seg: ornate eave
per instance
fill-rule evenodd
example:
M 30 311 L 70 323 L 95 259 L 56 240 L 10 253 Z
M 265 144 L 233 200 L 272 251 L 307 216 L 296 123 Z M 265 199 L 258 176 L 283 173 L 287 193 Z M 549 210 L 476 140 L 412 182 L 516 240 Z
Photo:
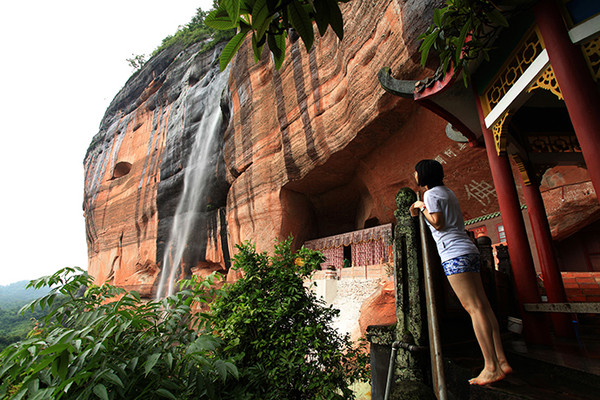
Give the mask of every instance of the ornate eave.
M 379 73 L 379 81 L 386 91 L 398 96 L 409 98 L 447 120 L 454 129 L 461 132 L 472 146 L 480 142 L 482 135 L 482 124 L 493 133 L 495 151 L 500 155 L 508 155 L 516 162 L 526 184 L 536 182 L 546 169 L 555 165 L 585 165 L 579 144 L 564 103 L 561 89 L 558 84 L 542 37 L 531 15 L 525 14 L 512 22 L 511 28 L 495 40 L 496 51 L 489 62 L 470 66 L 471 87 L 467 89 L 452 70 L 444 75 L 439 74 L 422 81 L 395 80 L 389 68 L 382 68 Z M 572 42 L 580 46 L 592 76 L 600 84 L 600 16 L 599 7 L 587 9 L 586 14 L 570 22 L 570 34 Z M 476 107 L 479 101 L 484 118 L 481 124 Z M 535 120 L 533 126 L 527 120 Z
M 461 132 L 472 147 L 477 144 L 482 135 L 475 104 L 475 98 L 473 92 L 455 79 L 452 71 L 442 76 L 420 81 L 408 80 L 399 80 L 392 77 L 390 68 L 386 67 L 380 70 L 378 76 L 380 83 L 385 90 L 394 95 L 405 98 L 412 99 L 422 106 L 430 110 L 450 123 L 455 130 Z

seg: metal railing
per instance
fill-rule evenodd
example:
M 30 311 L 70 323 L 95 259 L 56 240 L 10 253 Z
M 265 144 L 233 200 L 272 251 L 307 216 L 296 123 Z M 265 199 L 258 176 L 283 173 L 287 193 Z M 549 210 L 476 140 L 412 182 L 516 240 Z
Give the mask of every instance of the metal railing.
M 429 337 L 430 345 L 430 352 L 433 384 L 435 394 L 438 400 L 448 400 L 443 363 L 442 349 L 435 296 L 432 269 L 431 271 L 430 248 L 429 241 L 427 235 L 427 229 L 425 218 L 423 214 L 419 212 L 419 222 L 424 273 L 426 305 Z

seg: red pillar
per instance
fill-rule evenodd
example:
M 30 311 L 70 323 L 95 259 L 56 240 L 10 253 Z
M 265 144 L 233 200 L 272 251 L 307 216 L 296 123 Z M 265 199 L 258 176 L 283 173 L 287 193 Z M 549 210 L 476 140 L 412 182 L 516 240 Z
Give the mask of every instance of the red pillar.
M 497 156 L 492 132 L 486 127 L 479 97 L 475 95 L 480 121 L 493 180 L 497 195 L 506 237 L 512 270 L 518 301 L 521 306 L 521 310 L 525 339 L 531 343 L 550 343 L 549 328 L 545 322 L 545 318 L 542 314 L 525 312 L 521 305 L 525 303 L 537 303 L 541 301 L 539 294 L 533 259 L 529 245 L 528 240 L 512 172 L 508 158 L 504 156 Z
M 555 2 L 551 0 L 540 0 L 534 8 L 535 18 L 544 41 L 552 67 L 574 127 L 591 180 L 596 192 L 600 195 L 600 94 L 579 48 L 571 42 L 561 14 Z
M 538 186 L 533 184 L 531 185 L 525 185 L 521 176 L 521 184 L 535 241 L 545 288 L 549 303 L 562 303 L 566 302 L 566 297 L 562 277 L 555 255 L 553 247 L 551 233 L 542 197 Z M 554 313 L 551 316 L 554 329 L 557 336 L 566 337 L 570 337 L 574 336 L 574 331 L 572 327 L 570 314 Z

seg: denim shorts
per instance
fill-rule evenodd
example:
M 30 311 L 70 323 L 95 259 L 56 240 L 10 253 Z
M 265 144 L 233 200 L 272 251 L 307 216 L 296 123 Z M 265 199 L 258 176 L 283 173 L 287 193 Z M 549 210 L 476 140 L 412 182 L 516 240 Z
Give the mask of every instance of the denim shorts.
M 468 254 L 463 256 L 459 256 L 446 261 L 442 263 L 444 270 L 446 276 L 467 272 L 480 272 L 480 258 L 479 254 Z

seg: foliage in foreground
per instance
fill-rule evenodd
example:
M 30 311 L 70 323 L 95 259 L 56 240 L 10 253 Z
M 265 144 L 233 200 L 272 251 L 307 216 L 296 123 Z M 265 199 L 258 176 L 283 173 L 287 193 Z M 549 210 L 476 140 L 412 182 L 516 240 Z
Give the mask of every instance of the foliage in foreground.
M 227 343 L 218 353 L 234 360 L 240 371 L 240 384 L 244 386 L 247 399 L 353 399 L 354 395 L 348 386 L 355 381 L 368 379 L 367 356 L 361 348 L 353 348 L 348 337 L 340 335 L 332 326 L 332 319 L 340 312 L 330 307 L 326 307 L 304 283 L 304 279 L 310 276 L 323 260 L 322 254 L 302 247 L 297 253 L 290 252 L 291 238 L 276 245 L 274 254 L 271 258 L 265 253 L 257 253 L 254 246 L 248 243 L 238 246 L 239 252 L 234 258 L 234 267 L 244 272 L 243 278 L 225 288 L 223 293 L 211 304 L 211 317 L 213 329 Z
M 128 293 L 111 285 L 92 286 L 92 278 L 79 269 L 66 268 L 50 276 L 29 283 L 36 288 L 44 286 L 55 287 L 49 294 L 31 303 L 30 308 L 39 307 L 50 310 L 27 340 L 10 346 L 0 353 L 0 398 L 55 399 L 202 399 L 237 398 L 233 394 L 227 398 L 226 384 L 237 375 L 237 370 L 231 362 L 215 357 L 214 352 L 222 343 L 217 338 L 202 331 L 201 314 L 191 312 L 198 303 L 206 303 L 212 294 L 211 280 L 201 281 L 196 278 L 181 282 L 181 292 L 160 302 L 156 301 L 144 302 L 135 291 Z M 56 298 L 62 294 L 69 299 L 57 307 L 52 307 Z
M 110 285 L 93 286 L 93 279 L 79 268 L 65 268 L 51 276 L 32 281 L 28 286 L 52 288 L 48 294 L 25 307 L 31 309 L 38 307 L 48 312 L 24 341 L 13 344 L 0 353 L 0 399 L 190 399 L 240 400 L 245 399 L 354 399 L 349 386 L 354 381 L 368 379 L 367 356 L 361 349 L 353 348 L 348 338 L 340 336 L 331 324 L 337 310 L 325 307 L 303 282 L 322 261 L 322 254 L 304 248 L 295 253 L 290 251 L 290 239 L 277 245 L 274 257 L 256 253 L 253 246 L 244 243 L 234 259 L 235 267 L 244 271 L 245 277 L 223 289 L 216 289 L 213 274 L 204 281 L 196 277 L 180 282 L 180 292 L 162 301 L 143 301 L 136 292 L 128 292 Z M 198 311 L 210 301 L 212 306 L 212 315 Z
M 508 27 L 508 18 L 530 7 L 534 0 L 446 0 L 445 8 L 435 9 L 433 23 L 418 39 L 424 39 L 419 49 L 421 53 L 421 63 L 423 68 L 432 49 L 438 54 L 440 61 L 440 74 L 445 75 L 453 67 L 455 73 L 462 71 L 465 84 L 467 86 L 467 67 L 470 62 L 481 57 L 489 62 L 489 52 L 493 49 L 492 45 L 500 30 Z
M 205 21 L 206 25 L 216 29 L 225 30 L 238 29 L 238 33 L 228 42 L 220 57 L 220 66 L 223 71 L 244 42 L 248 33 L 252 32 L 252 43 L 255 59 L 259 60 L 266 43 L 273 56 L 276 69 L 280 68 L 285 58 L 286 40 L 289 30 L 293 28 L 305 45 L 307 52 L 311 50 L 314 40 L 313 22 L 316 22 L 319 34 L 323 36 L 330 26 L 341 41 L 343 37 L 343 18 L 338 3 L 350 0 L 218 0 L 218 7 L 207 15 Z
M 315 38 L 313 22 L 317 25 L 318 31 L 321 36 L 331 27 L 341 41 L 344 35 L 343 16 L 337 3 L 350 1 L 348 0 L 215 0 L 216 9 L 206 15 L 205 22 L 207 26 L 217 29 L 237 29 L 237 33 L 228 43 L 221 54 L 220 65 L 223 71 L 251 32 L 255 61 L 259 60 L 266 43 L 272 54 L 276 69 L 280 68 L 285 58 L 286 40 L 293 30 L 305 44 L 306 50 L 310 51 Z M 469 62 L 481 56 L 487 59 L 492 43 L 500 29 L 508 27 L 507 17 L 529 7 L 536 0 L 446 0 L 445 7 L 435 10 L 433 24 L 418 38 L 423 40 L 420 47 L 422 65 L 424 66 L 432 49 L 438 54 L 440 59 L 440 74 L 445 75 L 453 66 L 455 72 L 462 70 L 466 82 L 466 67 Z

